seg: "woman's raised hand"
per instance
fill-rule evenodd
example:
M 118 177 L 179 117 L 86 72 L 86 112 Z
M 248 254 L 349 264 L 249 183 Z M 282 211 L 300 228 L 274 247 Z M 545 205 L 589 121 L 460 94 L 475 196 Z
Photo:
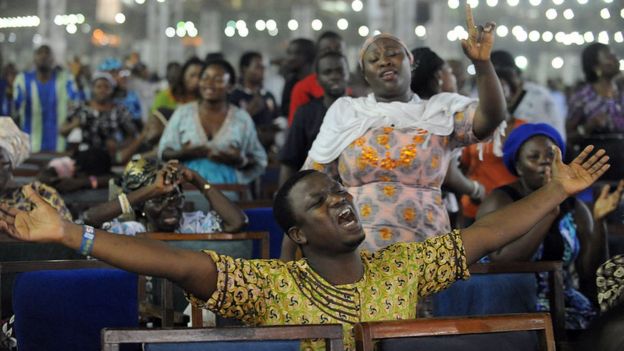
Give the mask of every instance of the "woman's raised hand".
M 177 160 L 171 160 L 166 163 L 164 167 L 157 172 L 156 178 L 154 182 L 150 185 L 152 197 L 158 197 L 169 193 L 173 191 L 175 186 L 181 182 L 182 178 L 180 175 L 179 164 Z
M 467 32 L 469 34 L 467 39 L 461 40 L 461 45 L 466 56 L 472 61 L 489 61 L 494 41 L 494 30 L 497 25 L 493 22 L 487 22 L 483 27 L 482 25 L 476 26 L 474 20 L 472 10 L 469 4 L 465 4 Z
M 583 190 L 592 184 L 609 169 L 610 165 L 607 163 L 609 159 L 604 149 L 600 149 L 593 153 L 594 145 L 588 145 L 568 166 L 562 162 L 561 151 L 556 146 L 552 146 L 555 152 L 555 157 L 552 164 L 552 182 L 558 182 L 563 188 L 566 194 L 573 195 Z
M 600 193 L 598 197 L 595 201 L 593 209 L 593 215 L 595 222 L 602 219 L 615 210 L 618 206 L 624 190 L 624 180 L 620 180 L 618 184 L 616 189 L 611 193 L 609 193 L 610 189 L 610 185 L 607 184 L 603 186 Z

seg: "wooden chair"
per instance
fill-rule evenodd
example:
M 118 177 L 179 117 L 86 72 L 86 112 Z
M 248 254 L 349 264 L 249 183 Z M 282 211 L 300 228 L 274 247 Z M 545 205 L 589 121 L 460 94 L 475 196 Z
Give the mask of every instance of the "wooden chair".
M 373 351 L 375 340 L 434 336 L 443 336 L 473 334 L 495 333 L 529 331 L 537 331 L 539 335 L 539 342 L 542 350 L 551 351 L 555 350 L 553 331 L 549 315 L 544 313 L 530 314 L 498 315 L 457 318 L 427 318 L 412 320 L 365 322 L 356 324 L 354 328 L 356 347 L 357 351 Z
M 140 237 L 167 242 L 184 241 L 231 241 L 252 240 L 260 242 L 260 247 L 259 258 L 265 259 L 269 259 L 269 232 L 263 232 L 218 233 L 200 234 L 185 234 L 158 232 L 150 232 L 148 233 L 141 233 L 136 236 Z M 153 306 L 146 306 L 147 310 L 157 315 L 155 316 L 161 318 L 163 327 L 170 327 L 174 325 L 175 315 L 173 304 L 173 285 L 169 280 L 164 280 L 161 287 L 162 303 L 159 309 L 154 309 Z M 191 322 L 193 327 L 203 327 L 202 310 L 193 306 L 191 312 Z M 145 284 L 144 277 L 141 277 L 139 283 L 139 296 L 141 300 L 145 295 Z
M 558 343 L 566 341 L 565 322 L 565 306 L 563 290 L 563 269 L 561 261 L 538 261 L 536 262 L 502 262 L 480 263 L 473 264 L 469 268 L 471 274 L 495 274 L 518 273 L 535 273 L 548 272 L 548 279 L 549 293 L 548 297 L 555 339 Z
M 121 344 L 154 343 L 200 343 L 230 341 L 239 341 L 286 340 L 317 339 L 324 339 L 326 344 L 326 350 L 331 351 L 343 350 L 343 333 L 342 326 L 338 324 L 329 325 L 304 325 L 282 326 L 250 327 L 216 328 L 133 329 L 104 329 L 101 335 L 102 351 L 118 351 Z
M 248 185 L 244 184 L 210 184 L 215 188 L 223 192 L 233 192 L 237 194 L 239 201 L 251 201 L 250 194 L 250 189 Z M 188 183 L 183 183 L 182 187 L 185 192 L 189 191 L 193 191 L 198 190 L 192 184 Z

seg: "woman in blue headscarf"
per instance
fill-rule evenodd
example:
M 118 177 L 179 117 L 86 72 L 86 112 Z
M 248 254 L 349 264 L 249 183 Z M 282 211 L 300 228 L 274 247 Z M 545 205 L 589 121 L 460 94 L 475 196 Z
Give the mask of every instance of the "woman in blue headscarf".
M 566 329 L 584 329 L 595 314 L 596 291 L 595 286 L 597 268 L 607 258 L 606 245 L 606 216 L 617 208 L 624 186 L 622 180 L 614 192 L 609 193 L 609 184 L 603 187 L 591 210 L 582 202 L 575 198 L 569 198 L 544 218 L 521 238 L 490 254 L 490 261 L 524 261 L 531 260 L 562 261 L 564 268 L 564 291 L 566 315 Z M 565 152 L 565 145 L 558 131 L 546 124 L 525 124 L 513 130 L 503 146 L 503 158 L 505 165 L 512 174 L 518 176 L 518 180 L 508 185 L 495 189 L 482 203 L 477 214 L 477 219 L 524 197 L 536 190 L 551 179 L 551 165 L 556 152 Z M 537 310 L 548 311 L 548 288 L 546 273 L 538 275 L 538 292 Z

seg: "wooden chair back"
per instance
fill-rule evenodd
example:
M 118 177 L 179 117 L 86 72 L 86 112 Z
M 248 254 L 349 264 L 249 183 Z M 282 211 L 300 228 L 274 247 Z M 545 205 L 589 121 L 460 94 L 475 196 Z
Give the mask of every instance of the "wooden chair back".
M 542 350 L 554 351 L 555 347 L 553 331 L 549 315 L 545 313 L 498 315 L 455 318 L 426 318 L 410 320 L 367 322 L 357 323 L 354 328 L 356 345 L 356 351 L 373 351 L 375 340 L 435 336 L 442 336 L 474 334 L 496 333 L 526 331 L 537 331 L 539 335 L 539 342 Z
M 278 326 L 252 327 L 210 328 L 181 328 L 159 329 L 105 329 L 101 331 L 102 351 L 118 351 L 121 344 L 154 343 L 189 343 L 227 341 L 299 340 L 306 339 L 324 339 L 326 344 L 326 351 L 343 351 L 343 333 L 342 326 L 338 324 L 330 325 L 300 325 Z
M 136 236 L 140 237 L 167 242 L 176 241 L 229 241 L 252 240 L 260 242 L 260 259 L 269 259 L 269 251 L 270 245 L 268 232 L 249 232 L 229 233 L 185 234 L 161 232 L 149 232 L 147 233 L 141 233 Z M 175 314 L 173 306 L 173 285 L 169 280 L 164 280 L 161 288 L 162 304 L 158 309 L 154 309 L 151 305 L 147 307 L 158 314 L 162 321 L 162 326 L 166 327 L 170 327 L 174 325 Z M 202 313 L 201 309 L 193 306 L 191 309 L 191 323 L 193 327 L 203 327 Z M 145 295 L 145 290 L 144 277 L 141 277 L 139 283 L 139 297 L 141 301 Z
M 549 291 L 548 298 L 550 306 L 550 313 L 552 321 L 555 338 L 558 342 L 564 342 L 566 338 L 565 325 L 565 306 L 563 290 L 563 269 L 562 262 L 558 261 L 544 261 L 528 262 L 502 262 L 480 263 L 473 264 L 469 268 L 471 274 L 495 274 L 518 273 L 535 273 L 548 272 L 548 281 Z
M 239 201 L 251 201 L 250 194 L 250 189 L 248 185 L 244 184 L 210 184 L 215 188 L 223 192 L 233 192 L 237 194 Z M 188 183 L 183 183 L 182 187 L 184 191 L 189 191 L 198 190 L 192 184 Z

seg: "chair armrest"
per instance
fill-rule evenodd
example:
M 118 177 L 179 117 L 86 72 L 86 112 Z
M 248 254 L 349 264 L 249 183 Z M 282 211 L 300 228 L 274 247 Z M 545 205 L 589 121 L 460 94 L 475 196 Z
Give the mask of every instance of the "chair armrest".
M 514 262 L 500 262 L 478 263 L 472 264 L 469 268 L 470 274 L 486 274 L 519 273 L 528 273 L 549 272 L 560 271 L 563 269 L 562 262 L 558 261 L 518 261 Z

